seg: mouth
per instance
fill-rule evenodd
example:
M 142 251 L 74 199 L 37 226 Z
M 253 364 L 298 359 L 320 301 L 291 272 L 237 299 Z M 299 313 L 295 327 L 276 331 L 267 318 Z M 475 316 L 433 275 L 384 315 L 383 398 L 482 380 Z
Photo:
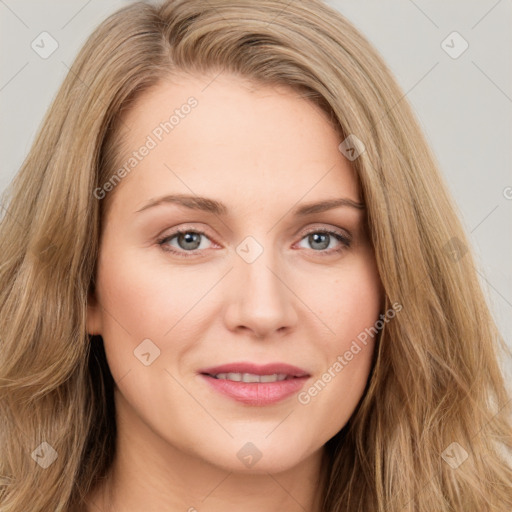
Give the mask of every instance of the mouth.
M 300 377 L 291 376 L 286 374 L 273 374 L 261 375 L 249 373 L 235 373 L 229 372 L 231 373 L 206 374 L 202 374 L 216 379 L 225 380 L 229 380 L 235 382 L 253 383 L 258 382 L 264 383 L 275 382 L 286 380 L 295 379 Z
M 247 405 L 260 406 L 273 404 L 282 400 L 299 391 L 310 377 L 308 372 L 298 367 L 282 363 L 274 363 L 261 366 L 250 363 L 233 363 L 205 369 L 199 371 L 200 376 L 216 391 L 230 398 Z

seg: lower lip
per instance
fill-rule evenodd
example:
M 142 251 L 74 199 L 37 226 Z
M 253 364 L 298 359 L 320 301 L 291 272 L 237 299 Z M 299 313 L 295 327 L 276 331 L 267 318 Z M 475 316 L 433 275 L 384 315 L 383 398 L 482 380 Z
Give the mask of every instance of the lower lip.
M 302 377 L 267 383 L 252 383 L 240 382 L 222 379 L 218 379 L 201 373 L 201 377 L 205 379 L 215 390 L 235 400 L 249 405 L 258 406 L 263 406 L 276 403 L 296 393 L 302 388 L 309 377 Z

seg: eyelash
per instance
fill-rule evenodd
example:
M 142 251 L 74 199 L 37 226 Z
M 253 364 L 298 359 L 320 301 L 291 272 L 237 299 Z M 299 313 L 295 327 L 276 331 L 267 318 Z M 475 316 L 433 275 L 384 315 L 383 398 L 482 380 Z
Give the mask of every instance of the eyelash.
M 193 233 L 204 236 L 209 239 L 206 233 L 202 231 L 193 229 L 179 228 L 176 231 L 157 240 L 157 242 L 163 251 L 178 255 L 180 257 L 193 257 L 198 255 L 195 251 L 203 252 L 202 250 L 188 251 L 171 249 L 165 244 L 180 234 Z M 334 249 L 317 251 L 313 251 L 322 256 L 326 256 L 341 252 L 347 249 L 351 246 L 352 239 L 336 231 L 324 229 L 320 229 L 313 229 L 305 233 L 300 240 L 302 240 L 311 234 L 317 233 L 326 234 L 333 236 L 341 243 L 341 247 Z

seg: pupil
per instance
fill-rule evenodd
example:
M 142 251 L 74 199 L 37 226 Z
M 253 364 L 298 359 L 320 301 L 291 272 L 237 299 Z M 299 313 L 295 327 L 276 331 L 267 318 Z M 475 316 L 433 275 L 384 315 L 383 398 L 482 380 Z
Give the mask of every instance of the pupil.
M 329 243 L 329 235 L 325 233 L 315 233 L 309 236 L 310 242 L 312 245 L 314 249 L 314 243 L 319 243 L 321 247 L 315 247 L 319 249 L 324 249 L 328 247 Z M 324 238 L 323 242 L 322 243 L 321 238 Z
M 189 233 L 183 233 L 179 235 L 178 241 L 180 246 L 184 249 L 197 249 L 200 244 L 200 235 L 197 233 L 187 232 Z M 183 244 L 180 242 L 184 242 Z

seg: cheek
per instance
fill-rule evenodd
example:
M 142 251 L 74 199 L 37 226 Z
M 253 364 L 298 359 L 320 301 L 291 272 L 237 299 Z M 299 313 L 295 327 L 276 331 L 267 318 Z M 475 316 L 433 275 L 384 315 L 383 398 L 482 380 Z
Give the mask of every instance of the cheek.
M 147 257 L 140 248 L 126 249 L 116 254 L 111 245 L 105 244 L 104 250 L 99 260 L 98 284 L 97 291 L 102 308 L 103 327 L 102 332 L 107 355 L 114 378 L 122 377 L 131 368 L 139 368 L 140 364 L 134 357 L 134 352 L 144 340 L 151 340 L 161 352 L 151 367 L 165 366 L 170 355 L 167 350 L 170 341 L 177 337 L 186 340 L 199 338 L 194 331 L 199 328 L 200 322 L 190 320 L 200 312 L 203 312 L 209 301 L 201 301 L 202 296 L 215 284 L 219 277 L 207 272 L 202 273 L 189 271 L 184 267 L 179 268 L 160 264 L 148 264 Z M 188 349 L 185 342 L 179 346 L 173 344 L 173 357 L 177 357 L 180 351 Z
M 170 313 L 172 309 L 168 308 L 168 304 L 162 302 L 162 291 L 165 287 L 160 274 L 160 281 L 153 275 L 155 271 L 142 262 L 138 251 L 125 249 L 117 251 L 113 248 L 122 246 L 112 236 L 104 245 L 98 261 L 97 293 L 102 309 L 102 333 L 108 361 L 113 377 L 117 380 L 129 371 L 140 366 L 134 355 L 134 350 L 146 339 L 152 340 L 160 350 L 160 339 L 163 333 L 170 328 L 172 319 Z
M 326 435 L 331 435 L 345 424 L 352 414 L 363 394 L 369 375 L 375 344 L 379 331 L 375 327 L 381 312 L 382 287 L 372 253 L 367 253 L 364 258 L 355 258 L 340 269 L 336 278 L 324 283 L 324 294 L 317 296 L 317 307 L 322 313 L 318 315 L 330 329 L 321 339 L 320 350 L 323 356 L 323 366 L 312 383 L 299 397 L 299 403 L 311 406 L 319 417 L 330 417 L 331 421 L 325 424 Z
M 117 320 L 127 331 L 140 333 L 144 331 L 145 336 L 153 335 L 160 338 L 172 327 L 173 323 L 186 312 L 187 307 L 201 296 L 207 288 L 203 273 L 203 280 L 198 273 L 187 272 L 185 268 L 167 266 L 161 261 L 157 264 L 148 261 L 147 253 L 159 249 L 124 248 L 119 255 L 106 246 L 104 256 L 100 259 L 101 265 L 99 275 L 100 291 L 103 304 L 108 310 L 109 306 L 113 317 L 106 321 Z
M 319 287 L 324 292 L 315 294 L 316 305 L 321 317 L 329 328 L 331 336 L 326 336 L 327 346 L 342 350 L 354 338 L 377 321 L 381 310 L 383 291 L 373 254 L 369 250 L 364 253 L 347 261 L 337 272 L 334 279 L 327 276 L 323 281 L 323 286 Z

